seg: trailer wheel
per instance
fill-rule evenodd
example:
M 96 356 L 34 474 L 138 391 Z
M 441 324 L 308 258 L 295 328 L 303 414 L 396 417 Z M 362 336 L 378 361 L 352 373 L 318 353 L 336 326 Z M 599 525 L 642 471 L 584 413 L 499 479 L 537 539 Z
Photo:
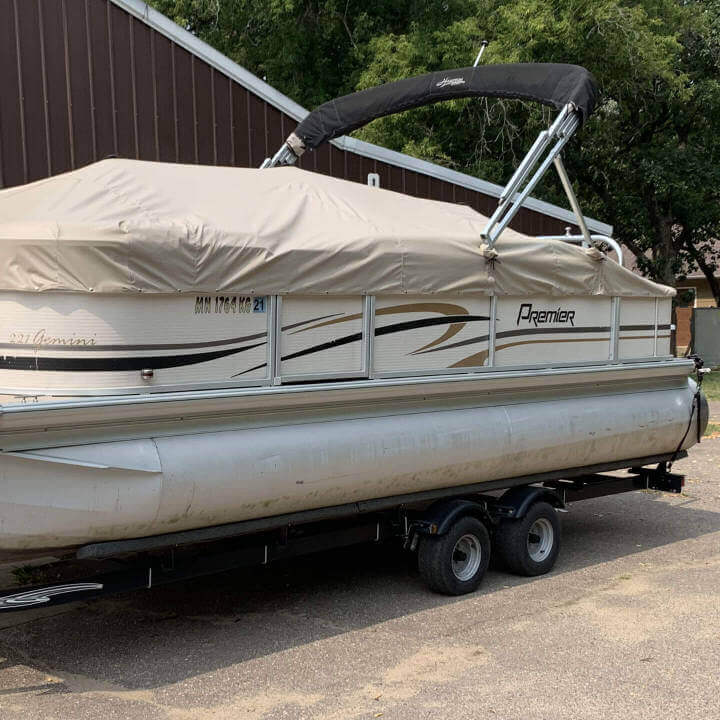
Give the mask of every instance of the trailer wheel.
M 560 547 L 560 524 L 556 511 L 549 503 L 541 501 L 531 506 L 525 516 L 517 520 L 503 520 L 497 529 L 494 540 L 494 549 L 507 569 L 516 574 L 527 576 L 536 576 L 549 572 L 555 563 Z
M 483 523 L 474 517 L 466 516 L 457 521 L 446 534 L 439 536 L 422 536 L 418 548 L 418 564 L 421 576 L 433 591 L 451 595 L 461 595 L 474 591 L 479 585 L 488 567 L 490 556 L 490 542 L 488 533 Z

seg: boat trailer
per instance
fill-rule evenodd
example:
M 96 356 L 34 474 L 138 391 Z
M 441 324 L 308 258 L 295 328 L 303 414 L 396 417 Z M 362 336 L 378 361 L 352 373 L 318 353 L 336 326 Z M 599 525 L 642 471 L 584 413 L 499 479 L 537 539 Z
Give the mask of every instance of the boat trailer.
M 94 543 L 77 548 L 74 557 L 36 568 L 38 572 L 52 571 L 58 579 L 55 583 L 9 589 L 0 592 L 0 612 L 11 612 L 81 601 L 118 593 L 151 588 L 249 566 L 259 566 L 304 555 L 366 543 L 399 540 L 406 550 L 418 552 L 421 575 L 433 589 L 449 594 L 462 594 L 476 588 L 489 561 L 489 543 L 482 553 L 482 565 L 469 580 L 458 579 L 473 556 L 454 543 L 444 564 L 438 560 L 439 541 L 467 525 L 480 527 L 510 570 L 523 575 L 540 575 L 552 569 L 559 547 L 559 524 L 552 518 L 575 501 L 639 490 L 654 490 L 680 494 L 685 476 L 668 471 L 668 463 L 687 454 L 684 450 L 672 457 L 643 458 L 599 467 L 589 467 L 378 499 L 219 526 L 128 540 Z M 525 533 L 511 532 L 535 511 L 551 508 L 551 516 L 537 519 Z M 432 555 L 439 577 L 423 566 L 423 554 Z M 543 555 L 538 548 L 543 541 L 542 528 L 550 533 L 550 546 Z M 603 473 L 629 468 L 627 475 L 609 475 Z M 485 494 L 494 490 L 506 490 L 500 497 Z

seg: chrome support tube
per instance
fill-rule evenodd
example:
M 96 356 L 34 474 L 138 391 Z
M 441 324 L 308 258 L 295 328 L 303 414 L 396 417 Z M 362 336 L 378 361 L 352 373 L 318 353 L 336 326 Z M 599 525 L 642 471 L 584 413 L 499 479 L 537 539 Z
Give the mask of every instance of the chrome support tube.
M 574 122 L 577 120 L 577 115 L 572 111 L 567 117 L 561 124 L 557 132 L 557 137 L 564 137 L 566 134 L 574 132 L 575 129 L 578 123 Z
M 564 189 L 576 218 L 583 237 L 588 246 L 592 246 L 592 239 L 575 193 L 560 154 L 558 154 L 553 161 Z
M 560 113 L 549 129 L 541 132 L 538 136 L 530 149 L 508 182 L 499 199 L 499 205 L 512 198 L 523 180 L 536 164 L 539 157 L 545 150 L 557 133 L 559 133 L 564 122 L 568 117 L 571 112 L 570 106 L 566 106 Z
M 294 165 L 297 161 L 298 157 L 292 149 L 286 142 L 281 147 L 272 158 L 266 158 L 260 167 L 262 169 L 274 167 L 278 165 Z
M 482 40 L 481 47 L 475 60 L 472 67 L 476 67 L 479 63 L 482 56 L 485 50 L 489 43 L 490 42 L 486 40 Z
M 507 200 L 513 197 L 519 186 L 528 173 L 535 165 L 539 157 L 547 148 L 551 141 L 550 131 L 546 130 L 540 133 L 531 148 L 523 159 L 500 196 L 498 209 L 496 213 L 500 210 L 500 206 Z
M 543 176 L 570 138 L 580 122 L 579 117 L 573 116 L 572 121 L 562 125 L 566 128 L 562 135 L 558 136 L 555 144 L 526 185 L 513 201 L 511 207 L 507 208 L 511 198 L 507 198 L 494 214 L 482 234 L 489 246 L 493 247 L 498 237 L 509 224 L 522 206 L 524 202 Z M 528 168 L 527 173 L 532 168 Z

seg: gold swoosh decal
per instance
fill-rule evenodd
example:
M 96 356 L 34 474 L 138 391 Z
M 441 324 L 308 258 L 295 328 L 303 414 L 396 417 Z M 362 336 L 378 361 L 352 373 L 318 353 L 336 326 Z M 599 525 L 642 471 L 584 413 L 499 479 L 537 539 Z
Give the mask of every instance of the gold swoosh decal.
M 467 309 L 461 306 L 449 303 L 423 303 L 409 304 L 410 303 L 378 309 L 376 309 L 375 316 L 383 315 L 422 312 L 429 312 L 438 313 L 444 315 L 468 315 L 469 313 Z M 364 316 L 362 312 L 344 317 L 330 320 L 297 330 L 293 334 L 307 331 L 348 321 L 360 319 Z
M 466 323 L 455 323 L 450 325 L 442 336 L 416 350 L 408 354 L 416 354 L 440 344 L 453 337 L 465 327 Z
M 468 309 L 451 303 L 408 303 L 375 310 L 375 316 L 395 314 L 403 314 L 421 312 L 439 313 L 446 316 L 453 315 L 469 315 Z M 440 344 L 452 338 L 465 327 L 466 323 L 452 323 L 439 338 L 413 351 L 408 354 L 416 354 Z M 296 333 L 362 318 L 362 313 L 357 313 L 346 317 L 334 319 L 295 331 Z

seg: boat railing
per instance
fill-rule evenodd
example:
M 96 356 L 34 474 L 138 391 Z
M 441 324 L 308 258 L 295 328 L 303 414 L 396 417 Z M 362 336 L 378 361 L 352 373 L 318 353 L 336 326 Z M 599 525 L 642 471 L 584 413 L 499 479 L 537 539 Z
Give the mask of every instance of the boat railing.
M 568 243 L 581 245 L 585 247 L 601 245 L 604 244 L 614 251 L 617 257 L 617 263 L 622 266 L 623 264 L 623 253 L 620 244 L 614 239 L 608 236 L 599 234 L 594 234 L 590 235 L 591 244 L 589 243 L 585 235 L 572 235 L 568 233 L 564 235 L 558 235 L 538 236 L 537 239 L 542 240 L 551 240 L 568 242 Z

